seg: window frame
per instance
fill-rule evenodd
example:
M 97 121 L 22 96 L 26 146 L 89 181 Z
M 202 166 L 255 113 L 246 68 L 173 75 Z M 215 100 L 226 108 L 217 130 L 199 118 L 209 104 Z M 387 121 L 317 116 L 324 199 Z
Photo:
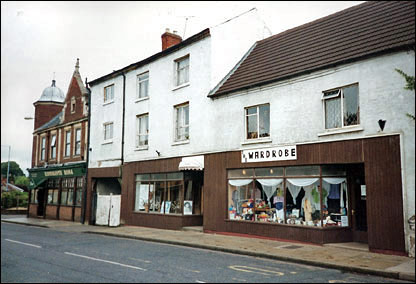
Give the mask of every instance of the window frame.
M 244 123 L 245 127 L 244 140 L 247 141 L 263 140 L 267 140 L 271 139 L 271 135 L 270 116 L 270 103 L 263 103 L 265 104 L 251 105 L 253 106 L 244 107 Z M 269 135 L 264 137 L 260 137 L 260 107 L 262 107 L 263 106 L 268 106 L 269 116 L 269 120 L 268 122 L 269 126 L 268 133 Z M 248 137 L 249 131 L 248 127 L 249 127 L 248 121 L 248 117 L 250 116 L 254 116 L 255 115 L 258 117 L 256 119 L 257 137 L 251 138 Z M 248 114 L 248 109 L 252 109 L 250 108 L 256 108 L 256 114 L 252 114 Z
M 360 99 L 359 92 L 359 83 L 357 82 L 351 84 L 323 91 L 322 92 L 321 101 L 322 99 L 323 122 L 323 129 L 326 131 L 331 131 L 343 129 L 347 129 L 352 127 L 356 127 L 360 126 L 360 108 L 359 97 Z M 357 123 L 355 124 L 345 125 L 344 120 L 344 89 L 352 86 L 356 86 L 357 90 Z M 342 126 L 338 127 L 327 128 L 326 113 L 327 115 L 326 106 L 326 102 L 332 99 L 338 98 L 339 96 L 340 102 L 340 113 L 341 117 L 339 118 Z M 330 94 L 338 91 L 336 94 Z
M 64 157 L 68 158 L 69 157 L 71 156 L 71 142 L 72 132 L 70 128 L 69 130 L 65 130 L 65 146 Z M 69 135 L 69 140 L 68 137 L 68 133 Z
M 73 95 L 73 97 L 71 97 L 71 101 L 70 103 L 71 109 L 71 113 L 75 113 L 76 109 L 76 99 Z
M 137 86 L 136 93 L 136 100 L 143 100 L 149 98 L 149 86 L 150 78 L 149 71 L 147 71 L 137 75 L 136 79 L 137 83 L 136 88 Z M 141 84 L 142 84 L 145 83 L 147 84 L 146 92 L 145 96 L 141 96 Z M 140 77 L 146 76 L 147 74 L 147 78 L 142 78 Z
M 149 132 L 150 134 L 149 127 L 149 113 L 144 113 L 146 114 L 137 115 L 136 118 L 136 139 L 135 144 L 136 148 L 143 148 L 148 147 L 149 143 Z M 147 126 L 146 133 L 143 133 L 141 126 L 142 125 L 141 120 L 145 118 L 147 118 L 147 122 L 146 124 Z M 140 145 L 140 137 L 142 136 L 147 136 L 147 138 L 145 141 L 146 143 L 142 145 Z
M 174 142 L 180 142 L 189 141 L 190 139 L 190 106 L 189 102 L 186 102 L 181 104 L 174 106 L 174 119 L 175 123 L 174 128 Z M 179 110 L 187 107 L 188 109 L 188 124 L 186 124 L 186 117 L 179 118 Z M 179 132 L 179 128 L 187 128 L 187 136 L 185 133 L 185 138 L 181 140 L 178 136 Z M 184 126 L 179 127 L 179 120 L 180 120 L 184 122 Z M 185 116 L 186 111 L 182 111 L 183 116 Z
M 81 127 L 78 127 L 74 129 L 75 134 L 74 137 L 74 156 L 80 156 L 81 154 L 81 148 L 82 142 L 81 144 L 82 136 L 82 131 Z M 77 134 L 79 131 L 79 140 L 77 140 Z M 79 149 L 79 153 L 77 153 L 77 149 Z M 76 147 L 80 146 L 79 147 L 79 148 Z
M 109 103 L 114 101 L 114 84 L 110 84 L 110 85 L 104 87 L 104 95 L 103 100 L 104 98 L 104 104 Z M 110 89 L 111 91 L 111 98 L 108 97 L 108 94 L 107 90 Z
M 56 158 L 56 152 L 57 148 L 56 145 L 57 135 L 56 133 L 51 135 L 51 142 L 50 146 L 51 150 L 50 156 L 51 160 L 55 160 Z
M 103 123 L 103 139 L 104 143 L 108 142 L 112 142 L 112 140 L 114 136 L 114 122 L 105 122 L 107 123 Z M 106 134 L 108 133 L 106 127 L 110 126 L 111 124 L 111 137 L 109 137 L 107 138 Z
M 175 87 L 179 87 L 184 85 L 189 84 L 190 80 L 190 54 L 188 54 L 186 55 L 181 57 L 174 60 L 174 64 L 175 68 L 174 67 L 175 72 L 174 81 L 175 79 L 174 85 Z M 185 71 L 183 70 L 187 69 L 187 76 L 185 81 L 181 83 L 179 81 L 180 76 L 180 72 Z M 181 62 L 185 61 L 186 59 L 188 62 L 188 64 L 184 67 L 180 69 L 179 70 L 179 66 Z
M 40 146 L 41 150 L 40 159 L 41 161 L 45 161 L 46 159 L 46 136 L 42 136 L 41 139 L 41 144 Z

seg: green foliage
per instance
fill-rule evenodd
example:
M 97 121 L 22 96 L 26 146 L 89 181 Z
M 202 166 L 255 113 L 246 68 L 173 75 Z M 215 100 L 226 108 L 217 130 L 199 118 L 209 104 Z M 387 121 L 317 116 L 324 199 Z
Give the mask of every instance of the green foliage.
M 24 174 L 19 165 L 14 161 L 10 161 L 9 174 L 9 182 L 12 181 L 13 181 L 19 176 L 24 176 Z M 3 177 L 7 177 L 8 162 L 2 162 L 1 165 L 1 174 Z
M 2 192 L 1 195 L 1 202 L 2 208 L 10 208 L 19 206 L 20 207 L 27 207 L 28 203 L 28 192 L 11 191 L 9 192 Z
M 28 188 L 29 186 L 30 181 L 28 177 L 24 176 L 18 176 L 15 180 L 15 185 L 18 186 L 22 186 Z
M 395 70 L 401 75 L 405 78 L 406 82 L 404 89 L 412 91 L 416 90 L 415 89 L 415 77 L 413 76 L 408 75 L 401 70 L 396 68 Z M 405 114 L 410 118 L 414 120 L 415 120 L 415 115 L 413 115 L 409 113 Z

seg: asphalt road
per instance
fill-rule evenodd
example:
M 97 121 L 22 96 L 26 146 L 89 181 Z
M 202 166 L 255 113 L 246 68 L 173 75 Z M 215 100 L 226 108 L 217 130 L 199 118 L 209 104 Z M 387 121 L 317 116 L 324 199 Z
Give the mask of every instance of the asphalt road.
M 44 228 L 26 226 L 14 224 L 1 223 L 1 282 L 73 282 L 77 283 L 96 282 L 148 282 L 203 283 L 216 282 L 239 283 L 252 282 L 271 283 L 341 283 L 345 282 L 374 283 L 411 283 L 409 282 L 372 276 L 347 273 L 332 269 L 327 269 L 278 261 L 185 247 L 89 234 L 62 232 Z

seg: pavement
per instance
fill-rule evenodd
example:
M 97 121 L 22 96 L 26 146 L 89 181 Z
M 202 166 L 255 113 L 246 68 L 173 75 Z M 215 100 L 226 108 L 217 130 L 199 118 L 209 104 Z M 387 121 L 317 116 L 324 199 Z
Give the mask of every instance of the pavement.
M 202 232 L 202 227 L 186 228 L 182 230 L 166 230 L 135 226 L 123 226 L 115 227 L 84 225 L 76 222 L 31 218 L 27 218 L 23 215 L 1 215 L 1 221 L 11 223 L 48 228 L 61 231 L 95 234 L 171 244 L 252 256 L 328 268 L 337 269 L 342 271 L 373 275 L 410 281 L 415 282 L 415 259 L 409 257 L 376 253 L 368 252 L 368 245 L 356 243 L 348 243 L 317 245 L 286 241 L 280 241 L 254 237 L 252 236 L 232 235 Z

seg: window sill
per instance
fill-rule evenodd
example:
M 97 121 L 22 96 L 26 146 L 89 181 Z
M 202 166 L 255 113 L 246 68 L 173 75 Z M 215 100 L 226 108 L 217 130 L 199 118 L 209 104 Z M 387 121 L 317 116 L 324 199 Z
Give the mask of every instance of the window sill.
M 114 100 L 111 101 L 103 103 L 103 107 L 104 106 L 114 103 Z
M 147 145 L 145 146 L 140 146 L 135 148 L 134 151 L 139 151 L 148 150 L 149 148 L 149 146 Z
M 269 137 L 267 137 L 267 138 L 247 140 L 243 140 L 245 141 L 241 142 L 241 145 L 248 145 L 262 143 L 271 143 L 272 141 L 273 140 Z
M 102 145 L 110 144 L 114 143 L 113 142 L 112 138 L 111 140 L 107 140 L 103 142 L 102 141 Z
M 149 99 L 148 95 L 147 97 L 139 98 L 134 101 L 136 103 L 143 101 L 145 101 Z
M 190 83 L 188 82 L 186 83 L 185 83 L 181 85 L 175 87 L 171 90 L 174 91 L 180 89 L 184 87 L 186 87 L 190 85 Z
M 187 144 L 191 143 L 190 142 L 189 138 L 188 140 L 179 141 L 172 143 L 172 146 L 174 146 Z
M 347 133 L 354 132 L 363 131 L 364 129 L 360 126 L 351 126 L 349 127 L 339 128 L 335 129 L 327 130 L 325 132 L 316 134 L 318 137 L 331 135 Z

